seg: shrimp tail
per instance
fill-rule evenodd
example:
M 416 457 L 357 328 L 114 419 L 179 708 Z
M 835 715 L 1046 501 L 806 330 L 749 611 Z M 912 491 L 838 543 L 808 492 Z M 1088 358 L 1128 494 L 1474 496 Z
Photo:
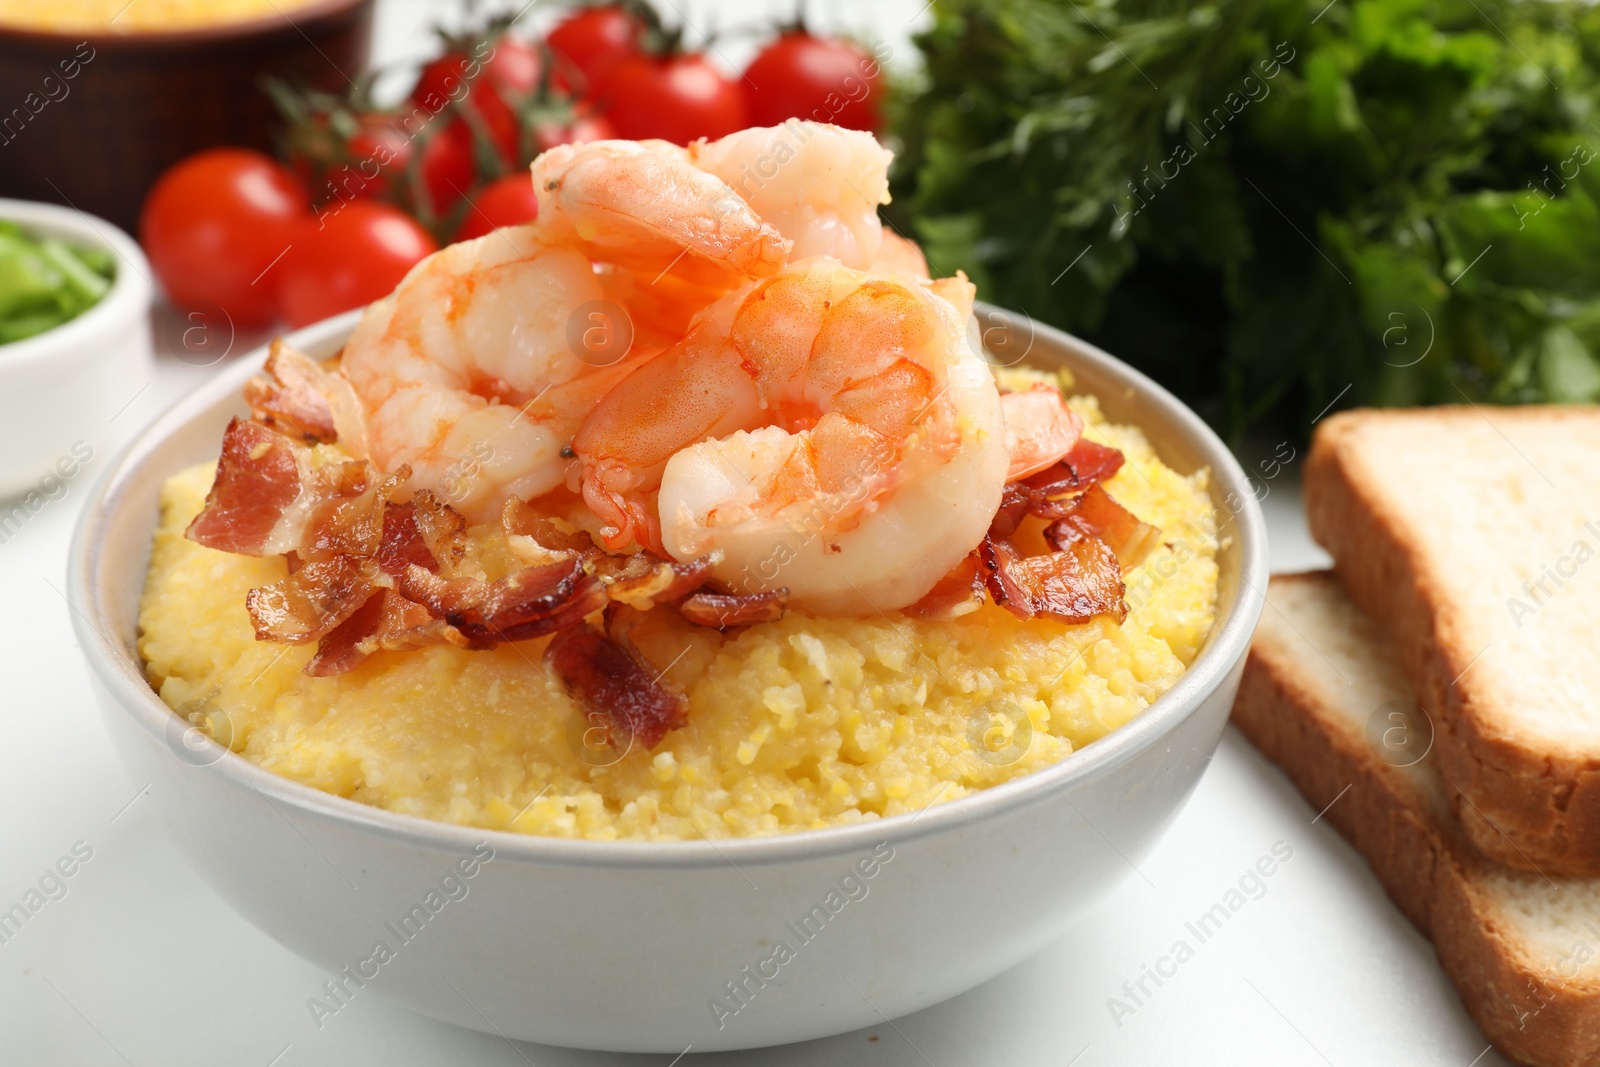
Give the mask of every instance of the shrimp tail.
M 643 499 L 625 489 L 615 488 L 637 480 L 623 463 L 611 463 L 598 468 L 596 477 L 584 479 L 581 490 L 586 505 L 602 522 L 601 538 L 608 550 L 621 550 L 633 543 L 658 554 L 664 554 L 660 523 L 656 514 L 654 493 L 648 494 L 649 499 Z

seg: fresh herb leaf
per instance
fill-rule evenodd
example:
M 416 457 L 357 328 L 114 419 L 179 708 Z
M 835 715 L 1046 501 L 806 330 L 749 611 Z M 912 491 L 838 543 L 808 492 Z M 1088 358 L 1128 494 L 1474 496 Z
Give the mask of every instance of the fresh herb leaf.
M 935 0 L 933 25 L 918 38 L 925 69 L 894 97 L 894 128 L 901 141 L 890 220 L 922 240 L 935 270 L 967 269 L 985 298 L 1081 334 L 1156 375 L 1234 436 L 1259 423 L 1301 436 L 1328 405 L 1595 399 L 1600 384 L 1600 125 L 1589 118 L 1600 113 L 1600 11 L 1572 0 L 1338 0 L 1217 0 L 1194 8 L 1174 0 Z

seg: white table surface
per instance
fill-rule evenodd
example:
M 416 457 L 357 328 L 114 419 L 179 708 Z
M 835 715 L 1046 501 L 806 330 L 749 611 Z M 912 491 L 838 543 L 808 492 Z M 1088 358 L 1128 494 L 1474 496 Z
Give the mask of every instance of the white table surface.
M 672 1056 L 618 1056 L 512 1043 L 433 1021 L 374 997 L 358 999 L 318 1031 L 305 1004 L 325 976 L 243 921 L 196 877 L 103 736 L 62 596 L 67 540 L 89 485 L 128 435 L 213 371 L 163 354 L 154 379 L 113 424 L 80 428 L 95 454 L 87 470 L 0 549 L 0 910 L 18 901 L 51 865 L 81 840 L 94 854 L 19 934 L 0 946 L 0 1064 L 294 1067 L 361 1064 L 596 1065 L 670 1063 Z M 1014 970 L 948 1003 L 880 1026 L 800 1046 L 682 1059 L 682 1065 L 1018 1065 L 1201 1064 L 1346 1065 L 1381 1063 L 1452 1067 L 1503 1063 L 1465 1014 L 1428 946 L 1390 904 L 1363 861 L 1231 727 L 1203 780 L 1164 840 L 1071 934 Z M 1135 1013 L 1115 1020 L 1107 1004 L 1185 933 L 1184 923 L 1204 911 L 1280 840 L 1294 855 L 1234 919 L 1147 997 Z M 1296 464 L 1270 483 L 1266 505 L 1275 571 L 1318 566 L 1326 559 L 1307 538 L 1300 512 Z M 381 8 L 379 55 L 422 54 L 417 27 L 440 14 L 436 6 L 399 0 Z M 921 0 L 872 6 L 813 2 L 813 13 L 832 23 L 844 12 L 900 47 Z M 697 22 L 709 8 L 734 4 L 687 6 Z

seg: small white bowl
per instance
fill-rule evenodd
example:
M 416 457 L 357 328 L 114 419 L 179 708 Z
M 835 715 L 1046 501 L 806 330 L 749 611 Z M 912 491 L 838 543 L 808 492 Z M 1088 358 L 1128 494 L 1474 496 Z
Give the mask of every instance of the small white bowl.
M 109 293 L 78 317 L 28 339 L 0 345 L 0 500 L 22 496 L 20 506 L 37 510 L 32 502 L 53 499 L 92 457 L 120 437 L 112 422 L 154 378 L 149 314 L 152 298 L 151 268 L 134 239 L 110 223 L 78 211 L 49 204 L 0 198 L 0 219 L 16 222 L 33 235 L 59 238 L 71 244 L 109 250 L 116 258 L 116 275 Z
M 1227 720 L 1268 578 L 1264 523 L 1245 474 L 1215 434 L 1164 389 L 1095 348 L 1019 317 L 980 306 L 990 347 L 1039 365 L 1070 367 L 1112 420 L 1142 426 L 1165 461 L 1183 473 L 1207 466 L 1221 528 L 1219 606 L 1215 625 L 1196 661 L 1168 693 L 1132 721 L 1047 769 L 916 814 L 775 837 L 665 843 L 559 840 L 426 821 L 344 800 L 270 773 L 195 732 L 164 705 L 144 679 L 136 647 L 137 613 L 163 479 L 188 465 L 215 457 L 226 421 L 245 410 L 238 392 L 265 354 L 243 358 L 181 402 L 136 440 L 93 489 L 69 554 L 72 619 L 114 744 L 202 875 L 249 921 L 324 970 L 333 985 L 306 989 L 307 1007 L 325 1026 L 353 1000 L 379 995 L 459 1025 L 515 1038 L 592 1049 L 673 1054 L 765 1046 L 836 1034 L 928 1007 L 997 975 L 1049 944 L 1091 903 L 1124 881 L 1169 825 L 1203 773 Z M 294 347 L 325 357 L 340 347 L 356 320 L 353 312 L 292 335 Z

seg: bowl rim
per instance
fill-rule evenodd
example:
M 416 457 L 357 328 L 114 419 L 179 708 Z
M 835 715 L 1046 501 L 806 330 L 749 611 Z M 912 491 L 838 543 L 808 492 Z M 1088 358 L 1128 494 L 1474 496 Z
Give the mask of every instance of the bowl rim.
M 31 232 L 63 236 L 74 242 L 111 252 L 120 261 L 111 288 L 98 302 L 72 319 L 31 337 L 0 345 L 0 372 L 47 360 L 81 344 L 96 341 L 96 333 L 114 317 L 125 318 L 131 311 L 136 315 L 148 310 L 154 294 L 151 265 L 133 238 L 111 222 L 78 209 L 37 201 L 0 198 L 0 220 L 16 222 Z
M 441 822 L 370 806 L 279 776 L 230 751 L 201 768 L 179 761 L 182 767 L 211 777 L 218 788 L 250 789 L 282 807 L 323 822 L 370 832 L 404 846 L 464 852 L 487 840 L 501 857 L 530 864 L 662 870 L 785 863 L 866 851 L 881 842 L 900 843 L 978 823 L 1043 801 L 1110 772 L 1161 740 L 1188 718 L 1243 660 L 1263 608 L 1268 569 L 1264 518 L 1246 475 L 1230 451 L 1204 422 L 1163 387 L 1100 349 L 1024 316 L 980 304 L 978 313 L 1049 336 L 1079 361 L 1143 393 L 1196 447 L 1201 462 L 1211 470 L 1212 499 L 1239 499 L 1228 534 L 1238 542 L 1240 568 L 1231 603 L 1219 601 L 1216 623 L 1196 659 L 1171 688 L 1133 719 L 1052 765 L 971 794 L 908 813 L 851 824 L 765 836 L 672 841 L 599 841 L 550 837 Z M 239 388 L 259 366 L 265 345 L 184 396 L 124 447 L 97 479 L 78 518 L 69 551 L 67 592 L 74 629 L 88 664 L 106 690 L 167 753 L 159 758 L 179 760 L 165 743 L 173 713 L 146 681 L 141 664 L 108 638 L 95 591 L 100 533 L 110 513 L 106 501 L 171 433 Z M 314 350 L 343 340 L 360 316 L 359 309 L 297 331 L 286 338 L 295 347 Z
M 224 43 L 252 37 L 267 37 L 283 33 L 304 34 L 303 22 L 333 18 L 375 6 L 376 0 L 307 0 L 302 4 L 288 10 L 240 20 L 145 32 L 119 32 L 102 29 L 54 30 L 0 23 L 0 42 L 5 39 L 55 49 L 81 42 L 115 51 L 136 51 Z

